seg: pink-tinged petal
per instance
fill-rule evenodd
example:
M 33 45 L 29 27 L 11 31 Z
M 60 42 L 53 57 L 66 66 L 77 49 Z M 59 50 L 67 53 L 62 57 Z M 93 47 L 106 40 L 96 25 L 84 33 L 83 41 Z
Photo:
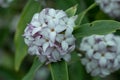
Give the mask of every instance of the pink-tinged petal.
M 93 56 L 94 59 L 100 59 L 101 57 L 101 53 L 95 53 Z
M 71 55 L 69 54 L 65 54 L 63 58 L 65 61 L 69 62 L 71 59 Z
M 56 33 L 56 32 L 50 32 L 49 36 L 50 34 L 49 38 L 50 36 L 50 39 L 53 43 L 54 41 L 55 43 Z
M 48 47 L 49 47 L 49 43 L 47 42 L 46 41 L 43 45 L 43 51 L 45 52 Z
M 64 26 L 58 25 L 55 27 L 55 31 L 58 33 L 59 33 L 65 30 L 67 28 Z
M 32 32 L 32 36 L 33 35 L 38 32 L 41 31 L 41 27 L 36 27 L 38 28 L 34 28 Z
M 53 9 L 49 9 L 49 14 L 52 18 L 53 17 L 56 15 L 56 11 Z
M 68 48 L 68 43 L 65 42 L 67 41 L 62 41 L 62 49 L 66 51 Z
M 108 59 L 114 59 L 115 57 L 115 53 L 111 53 L 107 52 L 109 53 L 105 53 L 105 58 Z
M 102 67 L 106 66 L 107 65 L 107 61 L 105 57 L 101 57 L 99 61 L 99 65 Z

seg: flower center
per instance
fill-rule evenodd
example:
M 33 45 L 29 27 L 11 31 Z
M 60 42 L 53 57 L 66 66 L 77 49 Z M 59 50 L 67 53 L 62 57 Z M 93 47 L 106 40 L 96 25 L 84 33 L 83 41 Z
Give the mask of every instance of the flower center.
M 56 30 L 52 29 L 51 28 L 51 32 L 54 32 Z
M 47 42 L 50 40 L 46 39 L 46 43 Z
M 103 52 L 101 56 L 104 57 L 105 55 Z

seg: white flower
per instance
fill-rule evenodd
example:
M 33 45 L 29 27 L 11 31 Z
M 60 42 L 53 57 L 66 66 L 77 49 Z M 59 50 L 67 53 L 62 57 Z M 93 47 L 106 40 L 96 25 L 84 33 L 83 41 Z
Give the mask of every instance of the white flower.
M 28 52 L 33 55 L 38 55 L 40 59 L 41 62 L 45 62 L 46 60 L 46 64 L 50 63 L 51 62 L 56 62 L 61 60 L 62 59 L 66 60 L 64 61 L 69 61 L 71 57 L 70 54 L 74 49 L 75 47 L 75 39 L 73 35 L 72 36 L 73 28 L 75 25 L 75 21 L 77 16 L 75 16 L 68 18 L 65 12 L 61 10 L 56 10 L 49 8 L 45 8 L 47 9 L 43 9 L 40 13 L 36 13 L 33 17 L 30 23 L 26 28 L 24 32 L 24 38 L 25 42 L 28 46 L 29 48 Z M 68 24 L 65 24 L 66 23 Z
M 87 72 L 91 74 L 93 76 L 97 76 L 104 77 L 110 74 L 110 73 L 115 71 L 119 69 L 120 67 L 120 52 L 119 48 L 120 44 L 119 40 L 120 42 L 120 37 L 118 36 L 116 36 L 112 34 L 107 34 L 109 35 L 94 35 L 87 37 L 83 38 L 83 39 L 80 45 L 80 50 L 85 51 L 85 57 L 82 58 L 81 61 L 84 66 L 86 66 L 86 68 Z
M 120 0 L 95 0 L 96 2 L 96 4 L 97 2 L 101 9 L 102 10 L 110 16 L 114 18 L 118 18 L 119 20 L 120 14 L 120 9 L 119 11 L 120 7 Z
M 48 14 L 49 15 L 46 15 L 48 21 L 52 20 L 54 23 L 58 24 L 59 23 L 59 19 L 60 19 L 67 16 L 65 12 L 61 10 L 56 10 L 48 8 L 49 9 L 45 9 Z

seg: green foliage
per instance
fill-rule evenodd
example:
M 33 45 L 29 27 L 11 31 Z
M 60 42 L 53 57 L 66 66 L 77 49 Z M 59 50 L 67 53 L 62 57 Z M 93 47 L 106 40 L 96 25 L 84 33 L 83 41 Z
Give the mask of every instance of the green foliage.
M 73 62 L 71 65 L 70 63 L 69 70 L 69 74 L 70 80 L 84 80 L 89 79 L 90 80 L 91 79 L 90 75 L 87 74 L 83 66 L 80 62 L 81 61 L 77 61 Z
M 76 12 L 77 8 L 77 5 L 74 6 L 66 10 L 67 15 L 70 17 L 70 16 L 74 16 Z
M 108 34 L 114 32 L 118 29 L 120 29 L 120 22 L 119 22 L 112 20 L 98 20 L 91 23 L 87 23 L 82 25 L 79 25 L 79 27 L 76 27 L 75 31 L 74 29 L 74 34 L 76 38 L 84 37 L 89 36 L 95 34 L 103 35 Z
M 33 64 L 30 70 L 29 71 L 22 80 L 33 80 L 35 72 L 44 64 L 42 63 L 41 63 L 39 59 L 36 57 L 34 60 Z
M 76 24 L 79 25 L 80 25 L 83 19 L 89 10 L 93 9 L 96 5 L 96 3 L 94 3 L 84 11 L 78 14 L 78 19 L 77 17 Z
M 34 0 L 29 0 L 22 13 L 20 20 L 18 24 L 17 30 L 15 36 L 15 44 L 16 48 L 15 57 L 15 69 L 18 70 L 19 70 L 20 65 L 22 61 L 27 54 L 27 48 L 24 42 L 23 38 L 22 34 L 23 36 L 24 30 L 25 28 L 30 21 L 34 13 L 40 11 L 41 7 L 39 3 Z
M 65 61 L 61 61 L 56 63 L 52 63 L 51 62 L 50 67 L 52 78 L 52 80 L 69 80 L 68 73 L 67 63 Z

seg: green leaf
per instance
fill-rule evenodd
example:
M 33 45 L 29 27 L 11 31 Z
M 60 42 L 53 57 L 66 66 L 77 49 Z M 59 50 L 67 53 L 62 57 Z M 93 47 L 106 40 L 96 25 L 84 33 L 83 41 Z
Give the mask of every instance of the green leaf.
M 76 27 L 73 33 L 76 38 L 78 38 L 92 35 L 94 34 L 103 35 L 114 32 L 118 29 L 120 29 L 120 22 L 115 21 L 111 20 L 96 20 L 98 21 L 94 21 L 94 22 L 81 25 L 78 27 Z
M 83 65 L 82 65 L 80 61 L 77 61 L 73 62 L 73 63 L 69 65 L 69 74 L 70 80 L 84 80 L 88 79 L 91 80 L 91 79 L 90 75 L 87 74 L 85 69 Z
M 35 13 L 39 11 L 40 11 L 41 7 L 38 2 L 37 2 L 34 0 L 28 0 L 28 2 L 23 11 L 19 22 L 18 25 L 17 30 L 15 36 L 15 44 L 16 48 L 15 57 L 15 68 L 18 72 L 21 63 L 24 58 L 27 54 L 27 47 L 24 42 L 24 40 L 22 36 L 24 32 L 24 30 L 27 25 L 31 20 L 31 19 L 34 14 Z
M 78 14 L 78 19 L 77 17 L 76 24 L 79 25 L 80 25 L 83 19 L 87 13 L 89 11 L 95 7 L 96 7 L 96 3 L 94 3 L 90 6 L 84 11 Z
M 69 80 L 68 73 L 67 63 L 64 61 L 59 61 L 61 62 L 52 63 L 50 64 L 50 68 L 52 76 L 52 80 Z
M 77 10 L 77 5 L 74 6 L 66 10 L 66 12 L 69 17 L 74 16 Z
M 33 80 L 34 76 L 34 75 L 39 68 L 43 65 L 43 62 L 42 64 L 38 58 L 37 56 L 34 60 L 33 64 L 30 70 L 29 71 L 22 80 Z

